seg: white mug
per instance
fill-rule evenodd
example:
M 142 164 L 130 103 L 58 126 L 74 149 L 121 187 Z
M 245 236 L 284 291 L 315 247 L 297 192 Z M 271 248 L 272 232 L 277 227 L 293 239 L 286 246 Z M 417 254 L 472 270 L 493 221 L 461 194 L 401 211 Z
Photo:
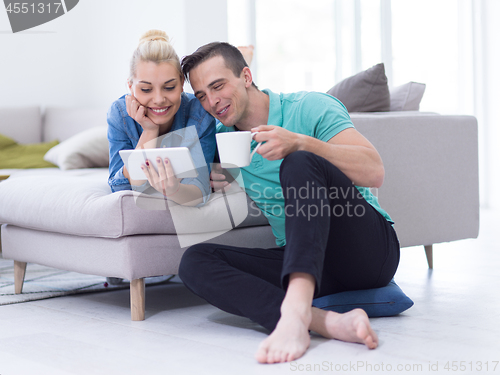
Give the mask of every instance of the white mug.
M 262 143 L 263 142 L 259 142 L 251 154 L 250 151 L 250 147 L 253 136 L 258 133 L 252 133 L 249 131 L 236 131 L 232 132 L 216 133 L 216 138 L 220 161 L 222 168 L 244 167 L 249 165 L 253 156 Z

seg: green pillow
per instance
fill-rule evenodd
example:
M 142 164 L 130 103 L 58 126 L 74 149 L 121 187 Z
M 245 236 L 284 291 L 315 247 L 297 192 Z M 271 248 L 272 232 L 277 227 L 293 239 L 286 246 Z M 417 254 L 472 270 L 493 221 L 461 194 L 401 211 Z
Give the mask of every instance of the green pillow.
M 17 142 L 12 139 L 1 134 L 0 135 L 0 150 L 2 150 L 7 147 L 13 145 L 15 145 Z
M 19 144 L 14 140 L 1 134 L 0 135 L 0 169 L 13 169 L 36 168 L 48 168 L 57 167 L 57 166 L 44 160 L 43 158 L 46 152 L 51 148 L 55 146 L 59 143 L 57 140 L 45 143 L 29 144 Z

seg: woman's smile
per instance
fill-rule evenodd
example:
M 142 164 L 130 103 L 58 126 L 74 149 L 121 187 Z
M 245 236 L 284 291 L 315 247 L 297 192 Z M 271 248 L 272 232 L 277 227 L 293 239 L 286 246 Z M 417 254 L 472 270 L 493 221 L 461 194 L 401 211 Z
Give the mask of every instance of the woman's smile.
M 172 107 L 170 106 L 167 106 L 163 107 L 148 107 L 148 111 L 149 110 L 154 114 L 152 115 L 161 116 L 168 114 L 169 110 Z

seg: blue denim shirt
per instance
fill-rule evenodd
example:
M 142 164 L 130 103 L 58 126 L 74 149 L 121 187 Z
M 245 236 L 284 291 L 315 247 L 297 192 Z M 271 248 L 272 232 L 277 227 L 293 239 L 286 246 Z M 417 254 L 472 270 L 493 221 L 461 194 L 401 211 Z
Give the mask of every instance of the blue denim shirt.
M 192 94 L 182 93 L 180 107 L 175 115 L 171 131 L 165 135 L 159 137 L 160 145 L 157 147 L 169 147 L 184 146 L 189 148 L 199 175 L 195 178 L 183 178 L 180 183 L 196 185 L 200 189 L 203 195 L 203 203 L 207 202 L 211 191 L 209 177 L 211 163 L 213 163 L 216 146 L 215 135 L 215 119 L 205 111 L 198 100 Z M 110 154 L 109 176 L 108 183 L 113 192 L 132 189 L 128 179 L 123 174 L 123 168 L 124 164 L 119 154 L 119 150 L 135 149 L 143 130 L 141 126 L 127 114 L 125 99 L 125 94 L 112 104 L 107 114 L 109 150 Z M 191 126 L 195 126 L 196 134 L 192 131 L 180 131 Z

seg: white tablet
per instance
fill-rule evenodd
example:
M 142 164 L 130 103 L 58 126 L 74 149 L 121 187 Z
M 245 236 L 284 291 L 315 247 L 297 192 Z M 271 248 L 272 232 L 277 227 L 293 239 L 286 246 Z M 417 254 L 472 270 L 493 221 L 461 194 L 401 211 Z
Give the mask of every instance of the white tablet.
M 172 164 L 173 170 L 177 178 L 184 178 L 197 177 L 198 174 L 189 150 L 187 147 L 172 147 L 168 148 L 163 148 L 144 149 L 126 150 L 120 150 L 119 153 L 128 171 L 131 178 L 135 180 L 145 180 L 147 179 L 140 166 L 144 164 L 147 158 L 150 161 L 155 170 L 158 172 L 156 158 L 159 157 L 163 159 L 168 158 Z

